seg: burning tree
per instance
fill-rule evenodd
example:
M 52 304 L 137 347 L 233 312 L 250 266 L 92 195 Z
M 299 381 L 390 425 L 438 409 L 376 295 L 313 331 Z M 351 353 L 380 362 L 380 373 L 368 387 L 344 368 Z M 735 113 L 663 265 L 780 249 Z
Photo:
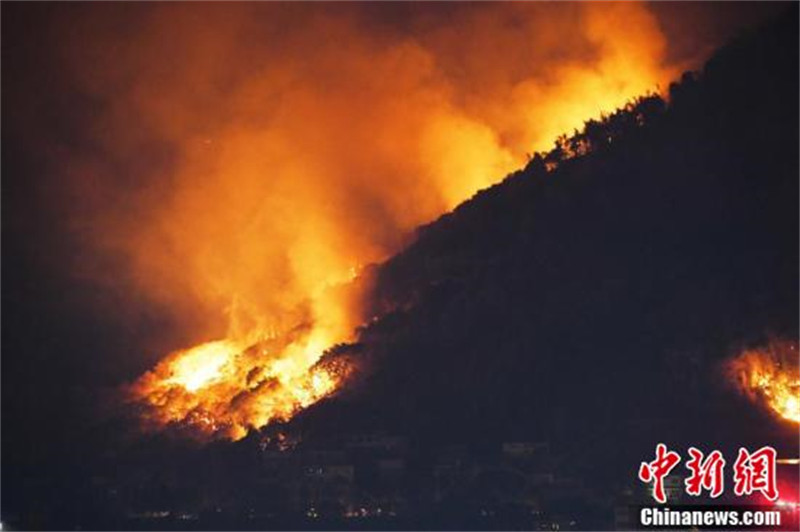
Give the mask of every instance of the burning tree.
M 755 402 L 764 405 L 781 418 L 800 424 L 800 364 L 798 360 L 798 342 L 791 340 L 773 340 L 764 346 L 745 350 L 727 363 L 726 370 L 730 378 L 746 396 Z

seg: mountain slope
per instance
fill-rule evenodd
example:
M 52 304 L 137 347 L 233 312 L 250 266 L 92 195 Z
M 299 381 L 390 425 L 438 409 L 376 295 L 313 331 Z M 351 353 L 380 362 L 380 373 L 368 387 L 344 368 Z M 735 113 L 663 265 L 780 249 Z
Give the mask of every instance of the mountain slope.
M 650 96 L 570 139 L 561 139 L 555 150 L 421 230 L 415 243 L 377 269 L 374 315 L 382 316 L 361 331 L 359 344 L 338 351 L 361 362 L 362 376 L 341 396 L 308 412 L 298 422 L 307 432 L 321 434 L 349 430 L 386 430 L 445 440 L 540 438 L 575 447 L 600 440 L 610 447 L 617 438 L 641 439 L 642 450 L 662 438 L 695 438 L 727 429 L 740 438 L 762 432 L 768 422 L 723 385 L 718 362 L 744 344 L 763 341 L 771 335 L 797 337 L 798 249 L 797 6 L 793 6 L 787 16 L 719 51 L 698 75 L 689 74 L 670 88 L 670 105 Z

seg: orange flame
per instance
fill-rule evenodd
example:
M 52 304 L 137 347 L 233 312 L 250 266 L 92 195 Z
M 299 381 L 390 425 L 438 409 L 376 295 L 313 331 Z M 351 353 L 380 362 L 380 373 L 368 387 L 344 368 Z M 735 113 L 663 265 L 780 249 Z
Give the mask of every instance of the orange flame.
M 149 405 L 147 416 L 158 426 L 177 422 L 234 438 L 292 414 L 337 390 L 349 371 L 317 364 L 326 347 L 349 340 L 363 317 L 358 295 L 336 288 L 354 277 L 353 265 L 378 262 L 399 249 L 404 235 L 524 165 L 528 153 L 549 148 L 557 135 L 580 128 L 585 120 L 613 111 L 631 98 L 666 85 L 678 69 L 667 62 L 666 42 L 655 16 L 644 3 L 495 3 L 437 7 L 393 6 L 405 13 L 402 25 L 366 5 L 264 4 L 151 5 L 134 23 L 126 10 L 103 10 L 99 17 L 119 16 L 117 25 L 82 17 L 62 26 L 73 79 L 105 109 L 95 125 L 102 154 L 71 163 L 76 183 L 88 183 L 77 208 L 104 273 L 108 264 L 125 264 L 123 272 L 113 271 L 113 283 L 168 310 L 186 336 L 195 340 L 221 339 L 172 353 L 133 385 L 134 398 Z M 113 178 L 125 167 L 126 194 Z M 164 153 L 171 153 L 168 165 L 157 166 Z M 96 28 L 131 28 L 136 31 L 101 31 Z M 145 155 L 155 146 L 161 148 L 153 158 Z
M 766 347 L 746 350 L 728 363 L 727 369 L 732 379 L 743 393 L 753 401 L 764 405 L 780 418 L 796 423 L 800 423 L 800 364 L 798 360 L 798 342 L 786 341 L 772 341 Z
M 292 343 L 278 356 L 270 356 L 268 340 L 249 346 L 227 340 L 206 343 L 170 354 L 151 371 L 142 376 L 132 388 L 135 397 L 144 400 L 150 408 L 145 414 L 147 420 L 161 427 L 172 423 L 188 425 L 203 434 L 226 437 L 235 440 L 244 437 L 250 429 L 262 427 L 273 421 L 286 421 L 297 411 L 310 405 L 333 392 L 347 376 L 349 368 L 341 364 L 323 366 L 315 364 L 322 353 L 323 342 L 316 340 Z

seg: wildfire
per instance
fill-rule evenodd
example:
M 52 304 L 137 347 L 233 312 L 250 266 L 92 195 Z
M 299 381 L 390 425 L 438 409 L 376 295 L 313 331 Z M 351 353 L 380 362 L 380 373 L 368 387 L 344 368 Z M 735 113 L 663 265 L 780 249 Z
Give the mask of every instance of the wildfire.
M 74 196 L 98 202 L 77 209 L 99 256 L 125 257 L 123 272 L 113 272 L 113 280 L 169 312 L 186 336 L 223 339 L 172 352 L 131 386 L 134 401 L 146 404 L 144 417 L 158 427 L 177 424 L 236 439 L 275 420 L 283 420 L 337 390 L 354 368 L 319 361 L 327 348 L 349 340 L 363 318 L 360 297 L 338 289 L 359 273 L 352 265 L 377 263 L 396 251 L 413 228 L 436 217 L 525 164 L 527 153 L 551 147 L 555 137 L 666 83 L 676 74 L 657 18 L 644 3 L 566 5 L 493 3 L 442 11 L 419 7 L 408 10 L 406 23 L 384 27 L 384 15 L 367 24 L 370 8 L 264 4 L 227 6 L 154 5 L 123 38 L 113 32 L 95 33 L 96 22 L 81 18 L 69 26 L 71 64 L 81 88 L 108 108 L 94 131 L 103 132 L 101 156 L 92 155 L 70 167 L 92 191 Z M 127 167 L 122 195 L 114 176 Z
M 746 350 L 728 363 L 727 369 L 731 377 L 743 393 L 756 402 L 766 405 L 773 413 L 786 420 L 800 424 L 800 365 L 798 361 L 798 343 L 791 341 L 772 341 L 766 347 Z
M 317 363 L 323 353 L 318 342 L 298 341 L 289 345 L 277 355 L 272 355 L 268 345 L 276 343 L 265 340 L 249 346 L 229 340 L 220 340 L 206 343 L 170 354 L 151 371 L 142 376 L 132 387 L 133 398 L 145 402 L 148 408 L 144 418 L 158 426 L 180 424 L 196 430 L 205 435 L 221 436 L 235 440 L 244 437 L 250 429 L 262 427 L 273 421 L 285 421 L 298 411 L 331 394 L 343 382 L 350 370 L 344 363 L 322 365 Z

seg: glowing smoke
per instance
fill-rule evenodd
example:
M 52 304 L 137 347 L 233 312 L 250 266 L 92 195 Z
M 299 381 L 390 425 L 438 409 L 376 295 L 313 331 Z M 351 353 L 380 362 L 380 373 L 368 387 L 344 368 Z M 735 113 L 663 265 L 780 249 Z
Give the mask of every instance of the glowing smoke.
M 556 136 L 669 81 L 683 65 L 666 64 L 666 42 L 653 15 L 641 4 L 491 4 L 425 6 L 395 5 L 383 11 L 372 5 L 270 4 L 165 4 L 139 9 L 105 6 L 88 11 L 65 27 L 72 44 L 65 49 L 72 82 L 101 105 L 93 128 L 99 151 L 68 162 L 67 171 L 80 184 L 75 219 L 97 259 L 115 258 L 115 267 L 102 271 L 89 260 L 82 267 L 168 309 L 195 342 L 225 339 L 171 355 L 137 384 L 140 394 L 156 407 L 168 410 L 176 393 L 182 406 L 169 421 L 198 416 L 240 424 L 236 434 L 275 418 L 262 410 L 251 418 L 236 411 L 243 392 L 262 404 L 274 388 L 263 384 L 278 379 L 289 400 L 282 418 L 332 391 L 328 384 L 310 396 L 299 394 L 314 380 L 311 369 L 327 346 L 347 340 L 360 322 L 360 294 L 334 288 L 357 274 L 362 265 L 380 260 L 397 249 L 410 229 L 454 206 L 521 165 L 528 153 L 549 147 Z M 254 369 L 265 370 L 265 363 L 252 361 L 262 342 L 290 336 L 269 359 L 268 375 L 250 389 L 245 383 Z M 216 389 L 211 400 L 200 394 Z

